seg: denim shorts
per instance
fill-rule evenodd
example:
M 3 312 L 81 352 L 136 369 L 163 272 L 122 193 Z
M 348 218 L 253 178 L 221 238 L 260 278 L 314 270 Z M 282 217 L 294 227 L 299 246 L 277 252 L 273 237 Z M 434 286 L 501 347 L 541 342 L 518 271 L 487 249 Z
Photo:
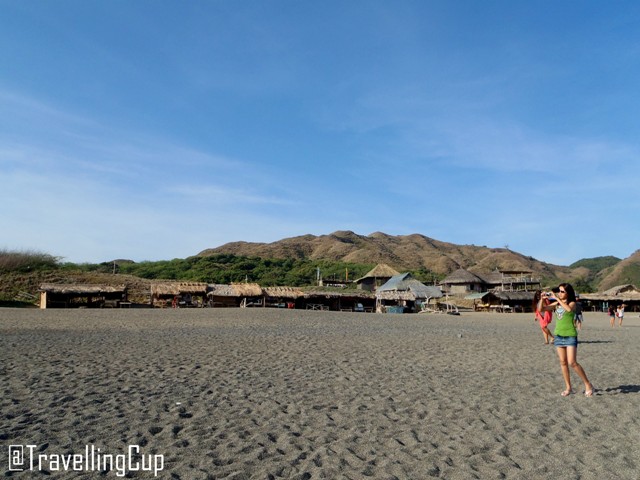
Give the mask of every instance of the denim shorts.
M 554 346 L 557 347 L 577 347 L 578 343 L 578 339 L 577 336 L 568 337 L 556 335 L 554 338 Z

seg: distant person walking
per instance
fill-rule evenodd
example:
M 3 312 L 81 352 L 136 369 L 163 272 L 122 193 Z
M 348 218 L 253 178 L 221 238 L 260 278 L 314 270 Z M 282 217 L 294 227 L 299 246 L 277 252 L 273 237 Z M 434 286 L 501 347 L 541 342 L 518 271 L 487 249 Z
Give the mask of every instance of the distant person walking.
M 575 318 L 574 323 L 578 331 L 580 331 L 582 327 L 583 319 L 583 308 L 578 295 L 576 293 L 576 299 Z
M 534 293 L 533 308 L 535 316 L 534 320 L 538 321 L 543 334 L 545 344 L 554 343 L 554 336 L 550 331 L 548 327 L 552 320 L 552 315 L 551 311 L 541 311 L 538 307 L 539 302 L 542 300 L 544 305 L 548 305 L 549 301 L 547 298 L 542 296 L 542 292 L 538 290 Z
M 621 304 L 617 309 L 616 315 L 617 315 L 619 322 L 619 326 L 621 327 L 623 322 L 624 314 L 624 304 Z
M 612 305 L 611 304 L 608 308 L 608 316 L 609 314 L 611 328 L 614 328 L 615 326 L 616 311 Z
M 577 373 L 584 383 L 585 388 L 584 393 L 587 398 L 593 395 L 594 388 L 581 365 L 577 361 L 578 334 L 574 322 L 575 318 L 576 296 L 573 287 L 567 283 L 562 283 L 551 292 L 547 292 L 542 295 L 538 303 L 538 311 L 555 311 L 556 316 L 555 337 L 554 343 L 556 347 L 565 384 L 565 390 L 560 394 L 565 397 L 573 393 L 570 374 L 569 365 Z M 545 305 L 544 297 L 549 297 L 549 303 Z

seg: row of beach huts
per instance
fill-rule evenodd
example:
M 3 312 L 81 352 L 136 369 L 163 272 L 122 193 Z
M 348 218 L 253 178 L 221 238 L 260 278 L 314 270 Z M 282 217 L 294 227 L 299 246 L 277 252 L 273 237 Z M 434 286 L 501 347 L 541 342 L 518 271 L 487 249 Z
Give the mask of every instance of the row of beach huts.
M 457 304 L 463 304 L 474 310 L 502 312 L 530 312 L 534 292 L 540 288 L 540 282 L 531 276 L 531 272 L 501 271 L 478 275 L 460 268 L 448 276 L 438 285 L 426 285 L 416 279 L 409 273 L 400 273 L 381 263 L 355 282 L 356 288 L 344 288 L 320 286 L 315 287 L 261 286 L 256 283 L 211 284 L 198 282 L 164 281 L 151 282 L 147 303 L 129 302 L 127 285 L 69 284 L 42 284 L 40 288 L 40 308 L 150 308 L 252 307 L 344 311 L 400 313 L 411 312 L 436 312 L 457 313 Z M 609 305 L 625 304 L 631 311 L 640 308 L 640 291 L 632 285 L 623 285 L 601 293 L 581 295 L 581 299 L 587 310 L 605 311 Z

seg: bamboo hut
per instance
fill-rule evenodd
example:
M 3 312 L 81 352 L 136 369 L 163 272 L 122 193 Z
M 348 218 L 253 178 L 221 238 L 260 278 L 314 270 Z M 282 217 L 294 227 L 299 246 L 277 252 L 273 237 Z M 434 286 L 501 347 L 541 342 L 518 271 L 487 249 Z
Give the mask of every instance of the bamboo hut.
M 535 291 L 541 288 L 540 279 L 533 276 L 533 272 L 526 270 L 500 270 L 492 272 L 476 274 L 486 283 L 486 290 L 501 291 Z
M 262 289 L 264 298 L 264 306 L 284 308 L 284 307 L 291 308 L 304 308 L 300 300 L 300 299 L 304 298 L 304 293 L 300 288 L 281 286 L 273 286 L 271 287 L 265 287 Z
M 464 269 L 458 269 L 447 276 L 442 282 L 444 289 L 448 294 L 455 295 L 465 295 L 470 293 L 468 292 L 482 292 L 485 288 L 486 284 L 484 280 L 478 276 Z
M 40 285 L 40 309 L 55 308 L 96 308 L 128 306 L 127 297 L 127 287 L 123 285 L 76 284 L 51 284 L 49 283 Z
M 358 289 L 369 291 L 374 291 L 394 276 L 400 274 L 395 270 L 386 264 L 382 263 L 377 265 L 364 276 L 355 281 Z
M 590 309 L 594 311 L 607 311 L 610 305 L 616 307 L 624 303 L 626 311 L 636 311 L 640 310 L 640 291 L 633 284 L 626 284 L 613 287 L 603 292 L 587 294 L 580 294 L 580 298 L 584 305 L 585 310 Z
M 534 310 L 532 305 L 535 292 L 531 291 L 487 291 L 489 292 L 473 293 L 463 298 L 474 301 L 473 307 L 475 311 L 490 311 L 502 313 L 513 312 L 530 312 Z
M 405 273 L 394 276 L 383 285 L 378 288 L 375 295 L 376 299 L 376 311 L 381 312 L 395 313 L 414 312 L 418 311 L 422 304 L 428 304 L 431 299 L 441 298 L 443 294 L 439 287 L 431 286 L 427 286 L 416 279 L 409 273 Z
M 222 307 L 259 306 L 263 305 L 263 295 L 262 288 L 256 283 L 234 283 L 229 285 L 223 284 L 214 284 L 208 285 L 207 298 L 209 307 Z
M 207 284 L 195 282 L 157 282 L 151 284 L 151 305 L 157 307 L 173 306 L 174 308 L 181 307 L 199 307 L 204 306 L 206 300 L 207 290 Z
M 373 293 L 365 291 L 355 290 L 348 290 L 336 291 L 328 289 L 316 288 L 304 291 L 304 308 L 312 310 L 352 311 L 367 312 L 373 312 L 375 304 L 375 297 Z

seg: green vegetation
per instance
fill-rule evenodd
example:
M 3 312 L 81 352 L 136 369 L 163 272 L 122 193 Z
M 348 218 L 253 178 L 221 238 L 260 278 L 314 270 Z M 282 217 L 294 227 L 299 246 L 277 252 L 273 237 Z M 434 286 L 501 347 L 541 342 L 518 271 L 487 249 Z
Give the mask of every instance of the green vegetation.
M 59 265 L 59 257 L 55 257 L 45 253 L 30 251 L 16 251 L 0 250 L 0 273 L 11 272 L 26 273 L 37 271 L 56 269 Z
M 112 273 L 126 274 L 145 279 L 162 279 L 226 284 L 246 281 L 259 283 L 264 286 L 308 286 L 316 284 L 318 268 L 324 280 L 352 281 L 363 276 L 376 265 L 324 260 L 294 259 L 265 259 L 257 257 L 247 257 L 228 254 L 219 254 L 208 256 L 195 256 L 182 259 L 136 262 L 125 260 L 95 264 L 60 263 L 58 257 L 36 252 L 16 252 L 0 251 L 0 273 L 26 273 L 40 270 L 57 271 L 62 274 L 66 272 L 99 273 L 107 274 Z M 426 283 L 434 283 L 443 277 L 423 268 L 411 272 L 414 277 Z
M 625 266 L 622 270 L 620 277 L 620 284 L 627 284 L 640 285 L 640 264 L 634 263 Z
M 609 270 L 622 260 L 613 256 L 605 256 L 586 259 L 582 259 L 572 264 L 569 268 L 586 268 L 590 273 L 584 278 L 577 279 L 573 281 L 573 285 L 576 290 L 583 293 L 591 293 L 598 290 L 597 285 L 598 279 L 604 271 Z
M 618 258 L 613 256 L 605 256 L 603 257 L 598 257 L 587 259 L 582 259 L 572 264 L 569 268 L 577 268 L 581 267 L 589 269 L 594 275 L 599 272 L 607 268 L 611 267 L 615 265 L 622 260 Z

